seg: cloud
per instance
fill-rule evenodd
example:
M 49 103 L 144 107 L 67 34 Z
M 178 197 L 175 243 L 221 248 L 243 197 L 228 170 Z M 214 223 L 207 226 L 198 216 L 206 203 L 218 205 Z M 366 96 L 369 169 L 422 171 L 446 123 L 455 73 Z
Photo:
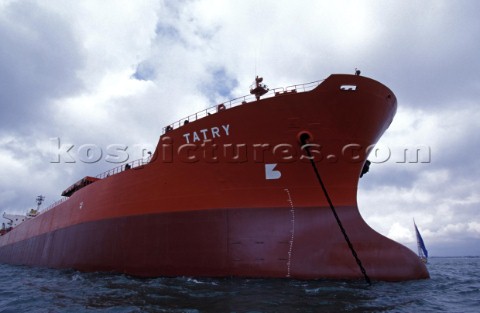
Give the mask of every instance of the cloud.
M 400 107 L 396 118 L 378 146 L 391 150 L 391 158 L 383 163 L 372 164 L 369 173 L 360 181 L 359 204 L 362 214 L 372 227 L 392 238 L 414 247 L 414 243 L 409 240 L 405 232 L 399 232 L 400 226 L 409 229 L 413 238 L 412 218 L 416 219 L 418 225 L 422 228 L 425 241 L 433 246 L 433 255 L 448 255 L 448 249 L 441 246 L 440 242 L 460 241 L 467 236 L 471 240 L 479 240 L 480 236 L 468 223 L 479 223 L 477 211 L 480 205 L 480 193 L 475 186 L 480 170 L 477 156 L 480 148 L 476 145 L 479 129 L 477 122 L 479 116 L 469 102 L 461 106 L 440 108 L 432 111 L 425 108 Z M 411 154 L 405 154 L 405 149 L 411 150 L 417 147 L 430 148 L 430 162 L 420 163 L 423 158 L 418 159 Z
M 0 101 L 2 108 L 2 113 L 0 117 L 0 132 L 18 131 L 24 129 L 32 130 L 32 123 L 38 127 L 40 121 L 47 120 L 52 113 L 49 101 L 67 95 L 71 95 L 83 86 L 77 77 L 76 71 L 82 66 L 81 47 L 66 20 L 62 17 L 30 1 L 23 1 L 10 3 L 0 11 L 0 39 L 2 43 L 0 51 Z

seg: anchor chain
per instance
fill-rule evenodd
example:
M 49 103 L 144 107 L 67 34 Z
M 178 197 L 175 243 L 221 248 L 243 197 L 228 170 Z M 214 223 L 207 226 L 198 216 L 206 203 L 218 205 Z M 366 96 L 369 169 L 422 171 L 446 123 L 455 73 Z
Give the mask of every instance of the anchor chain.
M 314 171 L 318 181 L 321 187 L 329 205 L 331 210 L 342 233 L 350 249 L 352 254 L 356 261 L 364 277 L 366 282 L 371 286 L 371 281 L 364 268 L 361 261 L 356 252 L 351 242 L 350 241 L 345 229 L 343 226 L 329 195 L 321 177 L 317 167 L 311 154 L 307 142 L 310 136 L 306 133 L 302 133 L 300 137 L 302 147 L 306 152 Z

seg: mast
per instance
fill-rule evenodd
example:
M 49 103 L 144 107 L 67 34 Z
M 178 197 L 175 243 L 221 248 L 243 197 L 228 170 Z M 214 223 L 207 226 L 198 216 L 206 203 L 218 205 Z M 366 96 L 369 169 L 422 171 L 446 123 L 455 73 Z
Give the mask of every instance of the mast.
M 269 90 L 269 88 L 263 82 L 262 84 L 263 78 L 263 77 L 256 76 L 255 81 L 252 85 L 250 91 L 251 94 L 255 95 L 257 101 L 260 100 L 260 97 L 267 93 Z
M 37 204 L 37 211 L 39 211 L 41 205 L 45 199 L 46 198 L 42 195 L 38 195 L 40 196 L 37 196 L 36 200 Z

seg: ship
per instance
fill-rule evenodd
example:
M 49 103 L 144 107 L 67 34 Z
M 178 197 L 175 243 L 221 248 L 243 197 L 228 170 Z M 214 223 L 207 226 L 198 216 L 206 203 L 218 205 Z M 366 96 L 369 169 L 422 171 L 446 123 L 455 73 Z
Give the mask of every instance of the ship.
M 368 154 L 393 120 L 397 107 L 396 95 L 379 81 L 360 75 L 359 71 L 353 74 L 332 74 L 323 80 L 286 87 L 269 89 L 260 76 L 256 78 L 248 95 L 213 106 L 164 127 L 155 150 L 148 158 L 121 165 L 96 176 L 86 176 L 64 190 L 61 199 L 19 224 L 4 231 L 0 237 L 0 263 L 85 271 L 121 273 L 141 277 L 231 277 L 312 279 L 400 281 L 429 278 L 428 270 L 413 251 L 373 230 L 362 218 L 357 203 L 357 193 L 360 177 L 368 171 Z
M 416 237 L 418 253 L 418 256 L 423 263 L 428 263 L 428 251 L 426 248 L 424 241 L 416 224 L 414 219 L 414 228 Z

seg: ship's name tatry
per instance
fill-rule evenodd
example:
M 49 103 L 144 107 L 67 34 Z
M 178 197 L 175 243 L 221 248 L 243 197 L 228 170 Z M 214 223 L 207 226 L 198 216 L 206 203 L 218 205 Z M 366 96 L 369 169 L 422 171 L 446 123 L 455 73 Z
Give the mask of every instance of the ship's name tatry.
M 198 131 L 194 131 L 190 133 L 186 133 L 182 135 L 185 139 L 187 143 L 201 141 L 209 139 L 212 139 L 224 136 L 229 136 L 229 124 L 225 124 L 227 125 L 221 125 L 221 127 L 214 127 L 202 129 Z

